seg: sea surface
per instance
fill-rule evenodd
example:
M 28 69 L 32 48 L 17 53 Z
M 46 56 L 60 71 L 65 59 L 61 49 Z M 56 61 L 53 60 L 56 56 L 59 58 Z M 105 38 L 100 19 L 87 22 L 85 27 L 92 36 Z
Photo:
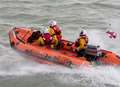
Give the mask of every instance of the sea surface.
M 120 20 L 120 0 L 0 0 L 0 87 L 120 87 L 120 67 L 116 66 L 102 66 L 82 67 L 75 69 L 69 69 L 69 68 L 57 65 L 56 66 L 52 65 L 50 65 L 40 64 L 30 59 L 32 57 L 30 56 L 21 54 L 10 47 L 9 42 L 8 33 L 12 28 L 16 26 L 33 27 L 37 27 L 44 31 L 44 27 L 46 27 L 49 20 L 56 20 L 61 27 L 62 29 L 62 33 L 64 38 L 70 40 L 70 41 L 74 41 L 76 40 L 78 36 L 80 31 L 83 29 L 87 30 L 89 38 L 89 44 L 98 45 L 103 49 L 109 50 L 119 55 L 120 55 Z M 117 32 L 117 38 L 115 39 L 111 39 L 104 33 L 108 30 L 116 32 Z

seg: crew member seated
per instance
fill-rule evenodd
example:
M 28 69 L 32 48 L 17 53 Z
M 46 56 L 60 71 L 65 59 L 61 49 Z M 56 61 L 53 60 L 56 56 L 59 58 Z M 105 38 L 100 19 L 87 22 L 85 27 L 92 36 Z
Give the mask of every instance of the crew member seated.
M 77 55 L 78 56 L 82 57 L 85 56 L 85 49 L 87 48 L 88 42 L 88 38 L 87 34 L 85 30 L 82 30 L 80 33 L 79 37 L 75 42 L 76 49 Z
M 38 45 L 43 46 L 45 45 L 45 40 L 41 32 L 40 35 L 38 39 L 36 41 Z
M 29 43 L 33 43 L 34 41 L 38 39 L 41 33 L 40 31 L 35 30 L 31 33 L 33 34 L 28 38 L 27 42 Z
M 30 43 L 36 42 L 38 45 L 45 45 L 44 39 L 42 33 L 40 31 L 34 30 L 31 36 L 28 38 L 27 42 Z

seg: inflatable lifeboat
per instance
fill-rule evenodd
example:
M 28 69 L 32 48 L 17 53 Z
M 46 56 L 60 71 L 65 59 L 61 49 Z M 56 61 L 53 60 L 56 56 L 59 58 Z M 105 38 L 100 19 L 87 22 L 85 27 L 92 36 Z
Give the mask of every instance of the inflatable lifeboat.
M 69 67 L 74 66 L 86 65 L 90 65 L 92 61 L 96 63 L 97 64 L 105 64 L 116 65 L 120 65 L 120 58 L 119 56 L 112 52 L 100 49 L 99 46 L 88 45 L 87 50 L 86 48 L 86 53 L 84 57 L 79 57 L 75 51 L 74 42 L 69 41 L 65 40 L 62 40 L 61 43 L 61 48 L 59 49 L 52 49 L 47 45 L 43 46 L 39 46 L 41 45 L 34 43 L 37 41 L 31 41 L 31 36 L 33 36 L 33 33 L 37 31 L 39 30 L 37 30 L 32 28 L 20 27 L 16 27 L 9 31 L 9 38 L 11 47 L 12 47 L 18 50 L 29 54 L 37 57 L 37 59 L 44 60 L 51 63 L 64 65 Z

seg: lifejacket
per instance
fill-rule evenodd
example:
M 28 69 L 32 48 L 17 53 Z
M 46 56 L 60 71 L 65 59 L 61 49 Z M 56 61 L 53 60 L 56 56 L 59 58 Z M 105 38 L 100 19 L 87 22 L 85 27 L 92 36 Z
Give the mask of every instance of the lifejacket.
M 51 35 L 48 33 L 44 33 L 43 38 L 44 40 L 46 45 L 50 44 L 51 40 Z
M 57 35 L 61 35 L 61 31 L 58 25 L 54 25 L 56 26 L 50 27 L 49 26 L 48 30 L 51 36 L 52 35 L 56 34 Z
M 52 38 L 51 44 L 54 44 L 56 47 L 58 45 L 59 41 L 57 37 L 57 35 L 53 35 Z
M 52 27 L 50 26 L 48 29 L 48 31 L 51 36 L 52 40 L 51 38 L 51 48 L 53 48 L 59 44 L 62 38 L 61 33 L 61 31 L 58 25 L 56 25 Z
M 37 44 L 41 45 L 45 45 L 45 42 L 42 36 L 40 36 L 36 42 L 37 42 Z
M 59 40 L 57 35 L 54 35 L 52 36 L 51 45 L 50 44 L 51 48 L 55 48 L 60 46 L 60 40 Z
M 80 37 L 77 42 L 78 44 L 78 48 L 79 50 L 86 49 L 88 41 L 88 37 L 86 36 L 80 36 Z
M 52 36 L 48 33 L 44 33 L 43 38 L 45 42 L 46 45 L 48 45 L 53 41 L 54 43 L 53 39 L 54 41 L 54 37 L 57 37 L 55 39 L 59 41 L 61 41 L 61 38 L 63 38 L 59 35 L 53 34 Z
M 60 41 L 62 40 L 62 36 L 61 35 L 56 35 L 59 42 Z

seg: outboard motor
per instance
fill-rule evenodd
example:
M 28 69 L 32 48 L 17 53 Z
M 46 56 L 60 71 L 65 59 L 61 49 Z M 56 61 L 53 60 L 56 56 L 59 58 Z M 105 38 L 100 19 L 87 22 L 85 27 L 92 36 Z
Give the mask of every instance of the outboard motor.
M 100 50 L 100 46 L 88 45 L 85 51 L 87 60 L 89 61 L 93 61 L 98 60 L 96 59 L 102 55 L 102 52 Z

